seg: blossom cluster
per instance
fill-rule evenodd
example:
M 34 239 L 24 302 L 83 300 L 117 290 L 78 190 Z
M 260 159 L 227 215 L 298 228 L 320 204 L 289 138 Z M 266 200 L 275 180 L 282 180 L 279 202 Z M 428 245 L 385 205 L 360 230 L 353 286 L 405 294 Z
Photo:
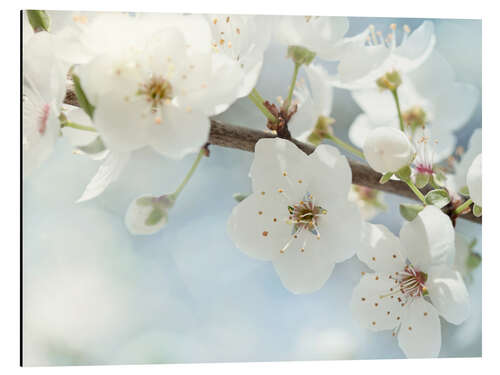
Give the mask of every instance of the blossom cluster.
M 472 267 L 465 266 L 476 253 L 460 253 L 455 225 L 456 218 L 471 211 L 478 217 L 482 212 L 481 130 L 474 132 L 466 154 L 445 169 L 442 162 L 451 158 L 456 146 L 455 131 L 463 127 L 472 116 L 480 95 L 473 85 L 457 82 L 453 69 L 437 49 L 433 23 L 426 20 L 415 30 L 393 24 L 386 36 L 371 26 L 355 36 L 347 36 L 350 22 L 344 17 L 278 17 L 231 15 L 171 15 L 112 13 L 59 13 L 31 11 L 23 15 L 23 175 L 26 179 L 49 157 L 61 135 L 70 141 L 77 153 L 103 162 L 77 201 L 81 202 L 95 198 L 119 177 L 136 150 L 147 147 L 174 161 L 197 152 L 197 159 L 177 190 L 157 196 L 145 194 L 132 201 L 125 216 L 125 224 L 133 235 L 151 235 L 165 227 L 170 211 L 203 157 L 207 155 L 212 116 L 225 112 L 238 99 L 248 97 L 266 117 L 268 136 L 255 143 L 255 155 L 250 170 L 252 193 L 240 197 L 228 220 L 227 231 L 235 246 L 251 257 L 272 263 L 284 287 L 295 294 L 313 293 L 325 285 L 337 264 L 356 256 L 374 272 L 364 273 L 352 294 L 351 309 L 354 319 L 371 331 L 392 330 L 407 357 L 438 357 L 441 345 L 440 316 L 455 325 L 464 322 L 471 308 L 466 283 Z M 326 139 L 363 159 L 376 172 L 381 173 L 380 184 L 399 179 L 408 185 L 422 204 L 400 206 L 405 220 L 398 238 L 384 226 L 368 222 L 385 206 L 378 190 L 354 184 L 349 160 Z M 264 55 L 272 42 L 284 45 L 295 68 L 292 83 L 275 105 L 263 99 L 255 89 L 264 61 Z M 334 89 L 348 89 L 363 112 L 355 118 L 348 132 L 354 147 L 335 136 L 332 113 Z M 323 64 L 324 60 L 338 62 L 337 72 L 332 76 Z M 67 89 L 78 98 L 78 106 L 66 104 Z M 302 68 L 308 81 L 297 77 Z M 306 144 L 317 147 L 308 155 Z

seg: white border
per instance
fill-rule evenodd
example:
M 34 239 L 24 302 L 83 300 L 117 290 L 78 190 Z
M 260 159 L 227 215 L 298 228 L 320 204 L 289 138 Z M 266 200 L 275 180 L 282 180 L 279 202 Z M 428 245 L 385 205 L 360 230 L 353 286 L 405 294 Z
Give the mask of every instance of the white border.
M 499 332 L 499 315 L 497 266 L 500 262 L 498 242 L 492 235 L 498 231 L 495 214 L 498 210 L 499 181 L 498 164 L 500 158 L 495 152 L 500 135 L 499 95 L 499 24 L 495 2 L 486 0 L 462 1 L 415 0 L 343 1 L 306 0 L 301 2 L 258 0 L 243 2 L 224 0 L 195 1 L 189 0 L 161 2 L 146 0 L 106 2 L 91 0 L 77 2 L 60 1 L 22 1 L 8 4 L 8 9 L 1 12 L 2 48 L 2 70 L 0 111 L 7 115 L 1 117 L 2 135 L 2 174 L 1 195 L 3 204 L 1 212 L 3 241 L 0 249 L 2 256 L 0 273 L 2 290 L 0 363 L 1 373 L 14 373 L 18 371 L 27 371 L 39 374 L 93 373 L 98 374 L 119 373 L 123 374 L 162 373 L 189 374 L 201 372 L 224 374 L 286 373 L 290 374 L 352 372 L 367 372 L 371 374 L 404 372 L 409 374 L 438 373 L 466 374 L 481 373 L 490 373 L 489 369 L 500 368 L 498 336 Z M 311 14 L 357 16 L 457 18 L 483 18 L 483 104 L 484 134 L 483 141 L 485 177 L 486 216 L 483 226 L 483 294 L 484 298 L 483 319 L 483 359 L 397 360 L 359 361 L 291 362 L 221 364 L 132 366 L 32 368 L 22 370 L 18 367 L 19 349 L 19 137 L 19 10 L 24 8 L 69 10 L 110 10 L 212 13 L 287 14 Z

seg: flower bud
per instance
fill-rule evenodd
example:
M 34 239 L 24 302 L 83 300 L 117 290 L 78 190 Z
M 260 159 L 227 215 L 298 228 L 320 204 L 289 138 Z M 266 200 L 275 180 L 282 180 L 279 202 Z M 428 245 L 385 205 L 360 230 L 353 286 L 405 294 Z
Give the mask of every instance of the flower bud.
M 403 122 L 414 130 L 418 127 L 424 127 L 427 120 L 427 116 L 425 112 L 420 106 L 415 106 L 402 113 Z
M 172 207 L 176 200 L 170 195 L 164 195 L 157 197 L 150 195 L 144 195 L 137 198 L 129 205 L 125 218 L 125 222 L 128 229 L 133 235 L 149 235 L 157 232 L 164 227 L 167 222 L 168 216 L 168 210 Z
M 393 72 L 388 72 L 382 76 L 383 77 L 378 78 L 376 82 L 378 87 L 382 90 L 389 90 L 393 91 L 395 90 L 401 85 L 402 81 L 400 74 L 395 70 L 391 71 Z
M 407 136 L 401 131 L 397 129 L 386 127 L 380 127 L 371 131 L 368 135 L 363 147 L 363 151 L 367 161 L 371 168 L 380 173 L 384 174 L 388 172 L 395 172 L 411 163 L 415 155 L 415 151 Z
M 474 160 L 469 168 L 466 179 L 468 188 L 469 189 L 470 197 L 476 205 L 482 207 L 482 154 L 479 154 Z
M 294 62 L 295 64 L 302 65 L 302 64 L 306 65 L 306 66 L 310 64 L 316 55 L 315 53 L 311 51 L 304 47 L 298 46 L 289 46 L 288 48 L 288 52 L 287 56 L 291 58 Z

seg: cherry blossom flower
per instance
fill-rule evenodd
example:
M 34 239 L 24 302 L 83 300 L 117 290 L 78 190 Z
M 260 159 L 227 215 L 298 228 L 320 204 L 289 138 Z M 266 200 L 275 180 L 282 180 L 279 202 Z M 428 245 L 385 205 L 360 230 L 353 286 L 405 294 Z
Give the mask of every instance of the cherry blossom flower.
M 82 86 L 95 110 L 93 121 L 109 151 L 128 152 L 148 145 L 169 158 L 178 159 L 199 149 L 207 140 L 209 128 L 209 116 L 223 110 L 235 100 L 239 82 L 243 74 L 242 70 L 229 59 L 231 64 L 225 64 L 213 59 L 210 41 L 211 32 L 207 19 L 201 16 L 141 17 L 136 18 L 114 15 L 117 21 L 108 23 L 109 17 L 99 18 L 89 27 L 87 39 L 94 40 L 97 32 L 106 29 L 106 39 L 127 29 L 113 44 L 121 45 L 121 49 L 114 46 L 107 52 L 97 56 L 88 63 L 77 68 Z M 109 45 L 108 41 L 100 45 Z M 219 79 L 224 73 L 224 80 Z
M 467 186 L 469 191 L 470 197 L 475 204 L 482 207 L 482 154 L 478 154 L 472 163 L 467 174 Z
M 303 82 L 299 82 L 294 90 L 295 102 L 298 106 L 298 109 L 291 119 L 288 125 L 294 137 L 302 141 L 306 142 L 320 117 L 327 119 L 331 114 L 333 103 L 333 88 L 325 83 L 329 73 L 321 65 L 311 64 L 304 68 L 308 81 L 308 86 Z
M 215 53 L 213 58 L 220 59 L 229 59 L 229 62 L 224 60 L 224 64 L 234 64 L 243 71 L 242 82 L 237 91 L 236 97 L 240 98 L 248 95 L 255 86 L 261 70 L 263 62 L 264 52 L 269 44 L 272 26 L 270 17 L 260 16 L 226 15 L 211 15 L 207 17 L 210 23 L 212 32 L 212 45 Z
M 155 233 L 162 229 L 167 222 L 168 216 L 168 210 L 173 206 L 174 202 L 169 195 L 164 195 L 157 197 L 150 195 L 142 195 L 131 202 L 127 210 L 125 221 L 127 228 L 133 235 L 150 235 Z
M 462 276 L 466 282 L 472 282 L 472 274 L 475 269 L 480 265 L 482 259 L 480 254 L 474 251 L 474 248 L 476 244 L 476 240 L 469 242 L 465 237 L 465 236 L 457 232 L 455 238 L 456 253 L 454 267 Z
M 415 153 L 414 148 L 405 134 L 399 130 L 387 127 L 382 127 L 372 130 L 368 135 L 363 146 L 363 152 L 367 162 L 371 168 L 380 173 L 384 174 L 388 172 L 396 172 L 403 167 L 409 165 L 413 160 Z
M 303 47 L 314 53 L 319 57 L 326 60 L 338 60 L 342 55 L 349 41 L 343 38 L 349 27 L 349 20 L 345 17 L 296 16 L 282 16 L 276 23 L 274 34 L 275 39 L 281 44 L 288 46 L 298 46 Z
M 345 157 L 334 147 L 327 145 L 319 145 L 309 157 L 293 143 L 283 139 L 260 139 L 255 146 L 255 158 L 250 170 L 252 181 L 253 193 L 235 207 L 228 221 L 228 229 L 229 235 L 239 249 L 251 257 L 272 262 L 284 286 L 294 293 L 309 293 L 320 289 L 331 275 L 335 264 L 351 257 L 358 245 L 362 227 L 362 223 L 359 211 L 355 204 L 347 200 L 352 178 L 350 168 Z
M 64 67 L 56 57 L 53 48 L 53 40 L 47 32 L 38 32 L 30 37 L 23 46 L 24 50 L 23 61 L 23 177 L 27 177 L 30 173 L 49 157 L 52 152 L 59 135 L 59 116 L 66 89 L 66 73 Z
M 428 127 L 437 141 L 434 147 L 436 162 L 440 161 L 451 155 L 455 147 L 456 139 L 454 132 L 464 126 L 472 115 L 476 107 L 478 99 L 478 90 L 470 84 L 456 82 L 453 69 L 441 55 L 434 51 L 424 63 L 417 69 L 402 76 L 402 82 L 398 89 L 398 94 L 405 131 L 415 141 L 424 136 L 423 129 Z M 362 145 L 369 131 L 377 127 L 388 126 L 399 128 L 399 120 L 392 94 L 387 90 L 381 92 L 378 88 L 373 87 L 368 89 L 354 90 L 351 95 L 364 112 L 356 117 L 350 129 L 349 135 L 352 142 L 358 146 Z
M 391 24 L 392 31 L 385 40 L 381 32 L 377 32 L 372 25 L 358 36 L 353 38 L 348 48 L 343 51 L 338 68 L 338 74 L 330 79 L 330 83 L 335 86 L 349 89 L 376 88 L 376 81 L 385 74 L 392 71 L 397 71 L 401 76 L 416 69 L 427 59 L 434 48 L 436 41 L 433 23 L 425 20 L 413 33 L 406 24 L 403 28 L 403 37 L 401 43 L 397 46 L 397 25 Z
M 467 189 L 467 184 L 466 179 L 467 173 L 474 159 L 481 153 L 482 145 L 482 129 L 478 128 L 473 133 L 469 141 L 468 146 L 466 151 L 454 165 L 454 173 L 447 176 L 447 186 L 451 191 L 464 193 Z
M 364 274 L 353 292 L 351 303 L 351 310 L 356 320 L 364 327 L 373 331 L 393 330 L 393 336 L 398 336 L 399 346 L 409 358 L 428 357 L 438 357 L 441 345 L 441 326 L 439 315 L 451 323 L 459 325 L 466 320 L 470 310 L 469 294 L 460 273 L 452 268 L 455 254 L 455 233 L 450 219 L 435 206 L 426 206 L 413 221 L 404 224 L 398 238 L 382 225 L 367 224 L 363 244 L 357 254 L 360 260 L 376 272 Z

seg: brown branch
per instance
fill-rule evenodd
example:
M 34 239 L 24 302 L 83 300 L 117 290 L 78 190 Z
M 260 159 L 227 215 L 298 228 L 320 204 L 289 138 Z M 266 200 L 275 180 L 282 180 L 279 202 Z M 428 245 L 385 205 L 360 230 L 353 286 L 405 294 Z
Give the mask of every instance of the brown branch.
M 211 126 L 209 138 L 209 143 L 214 145 L 254 152 L 254 148 L 257 141 L 262 138 L 272 138 L 277 137 L 271 133 L 238 126 L 225 124 L 219 121 L 211 120 Z M 381 175 L 373 170 L 365 164 L 352 160 L 348 160 L 352 171 L 352 183 L 360 185 L 412 199 L 417 199 L 415 195 L 404 182 L 400 181 L 392 180 L 384 184 L 379 183 Z M 312 153 L 315 150 L 313 146 L 291 139 L 298 147 L 308 154 Z M 66 94 L 65 103 L 78 106 L 77 99 L 72 90 L 68 90 Z M 478 223 L 482 224 L 482 217 L 477 218 L 470 212 L 466 214 L 458 217 Z M 428 190 L 421 190 L 425 194 Z
M 225 124 L 219 121 L 212 120 L 209 138 L 209 142 L 214 145 L 254 152 L 254 148 L 257 141 L 262 138 L 272 138 L 276 137 L 272 133 L 251 129 L 243 127 Z M 391 180 L 384 184 L 380 184 L 379 181 L 382 175 L 374 171 L 368 165 L 352 160 L 348 160 L 352 171 L 352 183 L 399 195 L 411 199 L 417 200 L 416 196 L 404 182 L 395 180 Z M 307 154 L 311 154 L 314 150 L 314 146 L 291 139 L 295 144 Z M 482 223 L 482 217 L 476 217 L 471 213 L 459 217 L 478 223 Z M 421 191 L 425 194 L 428 191 L 424 189 Z

